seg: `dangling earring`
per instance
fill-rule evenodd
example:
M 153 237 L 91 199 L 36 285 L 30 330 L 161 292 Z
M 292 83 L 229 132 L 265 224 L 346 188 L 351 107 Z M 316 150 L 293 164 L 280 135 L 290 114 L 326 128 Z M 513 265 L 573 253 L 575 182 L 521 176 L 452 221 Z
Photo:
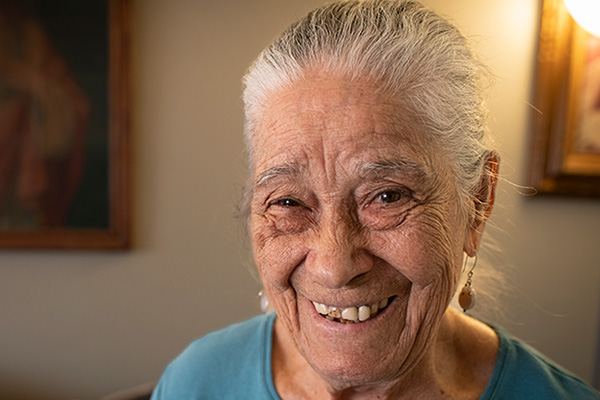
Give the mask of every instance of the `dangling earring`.
M 260 307 L 263 313 L 264 313 L 268 312 L 270 304 L 269 301 L 268 295 L 262 289 L 258 294 Z
M 472 284 L 473 271 L 477 263 L 477 252 L 474 257 L 474 262 L 468 274 L 467 280 L 464 287 L 462 289 L 459 294 L 458 299 L 459 304 L 463 311 L 464 312 L 473 308 L 475 304 L 476 300 L 476 291 L 473 289 Z M 467 256 L 465 259 L 465 263 L 463 267 L 463 271 L 465 270 L 467 262 L 469 257 Z

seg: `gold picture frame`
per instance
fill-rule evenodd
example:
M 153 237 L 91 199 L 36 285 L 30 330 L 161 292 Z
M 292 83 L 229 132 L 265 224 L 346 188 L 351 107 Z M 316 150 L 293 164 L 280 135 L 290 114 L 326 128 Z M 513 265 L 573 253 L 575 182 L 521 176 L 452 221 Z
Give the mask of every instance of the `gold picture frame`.
M 575 196 L 600 196 L 600 84 L 590 81 L 590 77 L 600 77 L 600 70 L 596 70 L 600 64 L 600 39 L 593 37 L 584 31 L 572 20 L 562 0 L 543 0 L 542 13 L 537 60 L 534 98 L 533 129 L 529 175 L 529 183 L 539 194 L 553 194 Z M 590 93 L 595 99 L 590 103 Z
M 5 30 L 3 38 L 12 46 L 0 47 L 0 110 L 8 114 L 6 136 L 14 139 L 15 146 L 4 148 L 4 158 L 17 160 L 12 166 L 7 162 L 4 170 L 0 165 L 0 249 L 124 249 L 130 247 L 130 194 L 129 190 L 130 146 L 130 0 L 108 0 L 96 2 L 80 2 L 76 0 L 36 1 L 6 0 L 0 8 L 0 23 Z M 28 71 L 24 78 L 14 71 Z M 25 117 L 19 119 L 18 106 Z

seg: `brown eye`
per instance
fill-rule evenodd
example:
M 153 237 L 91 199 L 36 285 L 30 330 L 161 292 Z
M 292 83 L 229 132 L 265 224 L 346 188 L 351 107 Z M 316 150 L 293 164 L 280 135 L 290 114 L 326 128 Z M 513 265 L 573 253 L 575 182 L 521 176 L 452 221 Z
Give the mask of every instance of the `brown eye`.
M 302 205 L 297 201 L 291 198 L 283 198 L 281 199 L 277 199 L 268 204 L 271 205 L 275 205 L 285 207 L 298 207 Z
M 403 193 L 399 191 L 386 191 L 381 193 L 376 197 L 375 202 L 380 202 L 384 204 L 385 204 L 393 203 L 399 201 L 404 198 L 404 193 Z

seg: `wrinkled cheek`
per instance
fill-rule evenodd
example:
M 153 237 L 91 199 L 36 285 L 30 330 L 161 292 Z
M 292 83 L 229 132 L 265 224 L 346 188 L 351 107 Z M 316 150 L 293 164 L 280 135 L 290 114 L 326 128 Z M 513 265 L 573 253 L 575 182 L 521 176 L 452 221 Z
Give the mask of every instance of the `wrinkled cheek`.
M 419 330 L 423 326 L 440 319 L 450 302 L 456 287 L 461 265 L 457 264 L 457 260 L 461 260 L 462 253 L 457 243 L 453 238 L 451 226 L 438 216 L 424 214 L 418 220 L 408 221 L 401 235 L 397 236 L 394 241 L 390 243 L 396 251 L 396 261 L 391 263 L 400 266 L 400 271 L 412 283 L 407 308 L 407 322 L 412 329 Z
M 456 290 L 458 278 L 460 275 L 460 266 L 458 266 L 452 254 L 447 254 L 447 257 L 438 257 L 431 259 L 431 266 L 436 266 L 427 274 L 422 274 L 421 279 L 416 281 L 413 285 L 413 293 L 418 299 L 418 301 L 428 303 L 424 308 L 428 312 L 433 312 L 438 315 L 443 313 L 449 304 Z
M 254 259 L 261 277 L 263 284 L 268 285 L 272 288 L 277 288 L 278 291 L 283 291 L 289 288 L 289 278 L 294 268 L 291 253 L 288 249 L 268 244 L 262 247 L 254 246 Z
M 277 270 L 277 266 L 270 266 L 270 265 L 260 270 L 261 279 L 263 283 L 264 289 L 267 293 L 269 297 L 269 301 L 272 308 L 276 313 L 279 319 L 290 332 L 298 331 L 300 326 L 299 319 L 298 303 L 295 290 L 289 284 L 284 274 L 273 273 L 272 270 Z
M 422 267 L 417 272 L 418 278 L 415 283 L 422 286 L 431 286 L 440 290 L 435 297 L 443 297 L 446 292 L 452 292 L 452 288 L 457 277 L 457 271 L 460 275 L 460 265 L 457 265 L 457 261 L 460 257 L 462 253 L 460 242 L 456 237 L 456 233 L 452 228 L 451 222 L 436 213 L 430 213 L 427 218 L 423 218 L 419 226 L 415 231 L 415 235 L 420 237 L 412 242 L 419 243 L 418 250 L 420 257 Z
M 287 328 L 291 330 L 296 328 L 298 324 L 297 319 L 298 312 L 296 294 L 293 288 L 290 284 L 290 277 L 301 257 L 296 249 L 300 247 L 284 236 L 276 237 L 264 230 L 257 229 L 253 231 L 253 246 L 254 258 L 265 290 L 269 297 L 269 301 L 283 323 Z
M 411 347 L 409 363 L 416 363 L 422 356 L 433 342 L 439 325 L 447 308 L 447 303 L 445 299 L 445 295 L 441 295 L 439 291 L 446 292 L 443 282 L 440 286 L 434 284 L 423 287 L 413 286 L 407 310 L 405 335 L 413 339 Z
M 450 279 L 444 277 L 445 274 L 423 286 L 416 284 L 412 286 L 411 297 L 411 302 L 415 304 L 409 311 L 415 311 L 414 319 L 422 321 L 425 320 L 436 319 L 444 313 L 452 297 L 454 284 Z
M 430 258 L 432 269 L 429 274 L 424 274 L 421 280 L 416 280 L 411 288 L 410 301 L 408 313 L 408 322 L 410 326 L 417 327 L 423 327 L 418 329 L 430 330 L 436 327 L 449 305 L 456 289 L 458 277 L 460 273 L 460 269 L 451 253 L 443 257 Z M 431 336 L 434 332 L 420 332 L 426 337 Z

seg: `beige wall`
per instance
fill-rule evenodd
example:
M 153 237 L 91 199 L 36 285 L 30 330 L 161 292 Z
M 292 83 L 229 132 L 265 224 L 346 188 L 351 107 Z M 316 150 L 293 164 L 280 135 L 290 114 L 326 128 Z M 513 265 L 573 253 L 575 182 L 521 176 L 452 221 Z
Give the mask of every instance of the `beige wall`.
M 0 252 L 0 398 L 92 399 L 111 391 L 157 379 L 168 361 L 195 337 L 258 312 L 256 296 L 259 286 L 252 277 L 248 243 L 233 216 L 244 178 L 240 81 L 246 67 L 264 45 L 288 23 L 321 0 L 220 0 L 144 0 L 135 3 L 134 32 L 134 187 L 135 247 L 129 252 Z M 596 200 L 525 198 L 507 182 L 502 182 L 490 233 L 495 236 L 503 251 L 500 269 L 512 264 L 508 272 L 511 288 L 499 302 L 505 311 L 495 321 L 592 382 L 600 327 L 600 202 Z M 523 184 L 531 113 L 530 102 L 538 8 L 538 0 L 456 1 L 431 0 L 426 2 L 454 19 L 471 38 L 498 78 L 492 93 L 493 130 L 498 134 L 505 179 Z

